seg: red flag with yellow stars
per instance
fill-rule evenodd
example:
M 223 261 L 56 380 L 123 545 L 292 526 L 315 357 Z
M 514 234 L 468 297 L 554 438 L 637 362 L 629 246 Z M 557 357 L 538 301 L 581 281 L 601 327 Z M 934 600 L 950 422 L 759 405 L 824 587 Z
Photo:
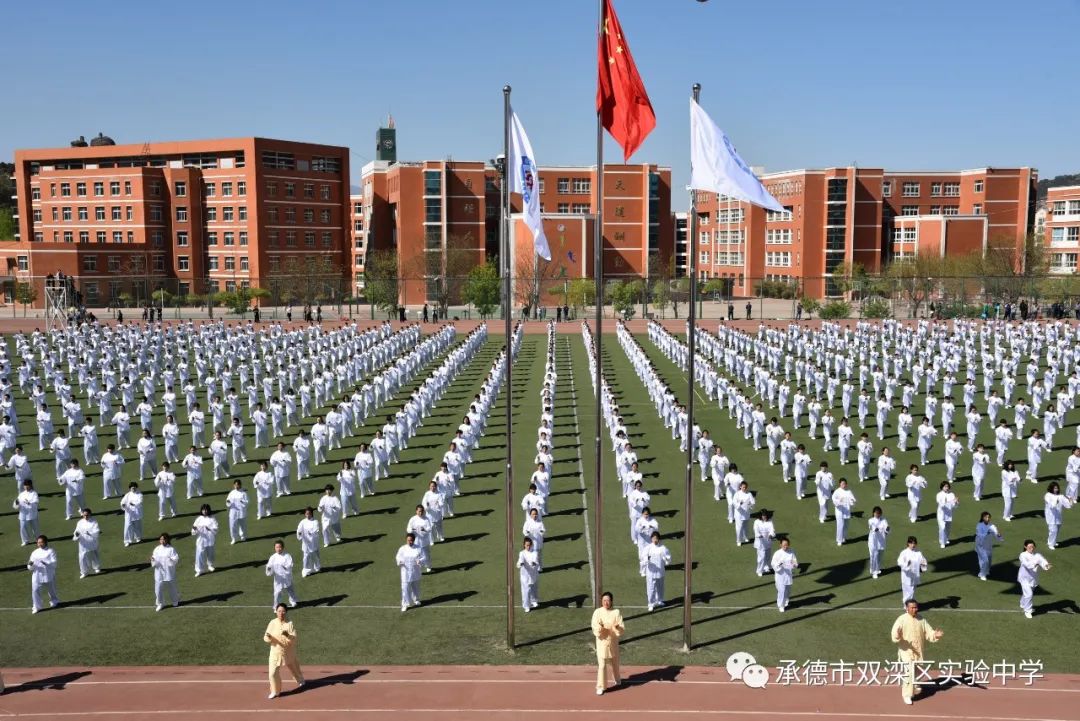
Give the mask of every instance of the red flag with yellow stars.
M 597 108 L 603 126 L 624 149 L 624 162 L 629 160 L 655 126 L 656 120 L 653 109 L 610 0 L 604 0 L 603 16 L 598 43 L 598 77 Z

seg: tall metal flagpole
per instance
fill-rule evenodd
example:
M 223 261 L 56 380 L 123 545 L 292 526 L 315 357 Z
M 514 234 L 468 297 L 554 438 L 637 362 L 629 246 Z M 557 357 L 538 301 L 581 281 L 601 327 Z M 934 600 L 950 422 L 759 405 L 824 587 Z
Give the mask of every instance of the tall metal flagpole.
M 691 607 L 693 558 L 692 547 L 693 542 L 692 523 L 693 499 L 693 472 L 695 447 L 694 438 L 695 360 L 696 350 L 696 320 L 697 266 L 698 247 L 697 236 L 698 221 L 696 210 L 696 191 L 690 188 L 690 220 L 689 287 L 688 336 L 687 338 L 688 356 L 687 432 L 688 436 L 685 482 L 684 516 L 685 520 L 684 549 L 683 637 L 685 653 L 691 650 L 691 626 L 692 618 Z M 694 102 L 698 101 L 701 88 L 700 83 L 695 83 L 692 88 Z
M 504 103 L 503 171 L 501 195 L 500 251 L 504 285 L 505 356 L 504 367 L 504 378 L 506 411 L 505 512 L 506 536 L 505 540 L 506 604 L 506 643 L 508 649 L 513 650 L 515 646 L 514 619 L 513 497 L 512 432 L 512 412 L 513 406 L 511 369 L 513 364 L 512 351 L 512 313 L 509 217 L 510 213 L 510 175 L 514 170 L 510 165 L 511 85 L 505 85 L 503 89 Z
M 595 419 L 595 465 L 594 494 L 596 542 L 594 552 L 594 592 L 593 605 L 599 607 L 603 575 L 603 525 L 602 521 L 603 481 L 602 475 L 604 446 L 602 440 L 602 395 L 601 390 L 602 364 L 603 282 L 603 131 L 601 111 L 597 108 L 596 147 L 596 165 L 597 169 L 596 196 L 597 200 L 594 233 L 595 318 L 594 350 L 596 363 L 594 385 L 596 398 Z M 599 0 L 597 41 L 601 43 L 604 30 L 604 0 Z

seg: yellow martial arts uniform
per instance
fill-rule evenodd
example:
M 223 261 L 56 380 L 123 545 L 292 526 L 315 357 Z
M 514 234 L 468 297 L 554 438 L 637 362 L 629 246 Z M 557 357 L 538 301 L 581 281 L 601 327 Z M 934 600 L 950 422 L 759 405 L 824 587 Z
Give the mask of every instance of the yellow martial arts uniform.
M 304 678 L 297 657 L 297 636 L 293 623 L 289 621 L 284 621 L 274 618 L 269 623 L 264 636 L 264 641 L 270 644 L 269 667 L 269 676 L 272 694 L 279 694 L 281 687 L 281 666 L 287 666 L 295 681 L 299 684 L 304 684 Z M 285 645 L 273 642 L 272 638 L 283 640 Z
M 592 617 L 591 625 L 593 633 L 596 639 L 596 648 L 598 665 L 597 684 L 597 690 L 604 691 L 606 684 L 607 670 L 610 667 L 615 686 L 621 682 L 619 663 L 619 650 L 618 639 L 625 630 L 621 613 L 616 609 L 606 609 L 602 607 L 596 609 Z
M 892 627 L 890 638 L 893 642 L 898 644 L 898 658 L 901 663 L 905 664 L 902 688 L 902 697 L 907 698 L 912 698 L 914 694 L 915 662 L 924 660 L 923 650 L 926 642 L 933 643 L 937 641 L 935 630 L 919 615 L 914 616 L 904 613 L 897 618 Z

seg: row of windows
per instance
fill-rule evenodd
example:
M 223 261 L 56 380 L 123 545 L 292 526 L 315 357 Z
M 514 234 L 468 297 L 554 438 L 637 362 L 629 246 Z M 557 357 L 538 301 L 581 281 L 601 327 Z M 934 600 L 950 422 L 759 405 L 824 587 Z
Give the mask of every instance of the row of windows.
M 72 197 L 72 190 L 73 184 L 69 182 L 62 182 L 58 184 L 54 182 L 50 184 L 50 197 L 57 197 L 57 188 L 59 187 L 59 197 Z M 76 197 L 87 197 L 88 184 L 84 182 L 75 182 L 74 187 Z M 121 180 L 109 181 L 109 195 L 114 196 L 121 195 Z M 94 197 L 105 197 L 104 181 L 97 181 L 92 184 Z M 131 180 L 124 180 L 123 185 L 123 195 L 132 195 L 132 184 Z M 40 187 L 33 187 L 32 192 L 32 200 L 40 200 Z
M 959 206 L 952 206 L 932 205 L 929 209 L 929 215 L 941 215 L 952 216 L 959 215 Z M 921 215 L 921 206 L 917 205 L 904 205 L 901 209 L 901 216 L 916 216 Z M 983 211 L 983 204 L 973 204 L 972 209 L 972 214 L 977 215 L 981 215 Z
M 204 197 L 216 197 L 217 191 L 217 184 L 213 182 L 204 182 Z M 221 182 L 221 193 L 222 197 L 229 197 L 233 196 L 234 182 Z M 246 181 L 236 181 L 236 194 L 239 196 L 246 196 Z M 182 197 L 178 191 L 175 195 Z M 177 186 L 182 185 L 178 181 Z
M 316 188 L 314 183 L 302 183 L 302 194 L 304 199 L 314 199 L 316 196 Z M 283 182 L 284 198 L 296 198 L 296 182 Z M 278 181 L 270 180 L 266 182 L 267 195 L 270 197 L 277 197 L 278 191 Z M 329 184 L 321 184 L 319 187 L 319 196 L 321 200 L 331 200 L 331 189 Z M 355 206 L 361 206 L 358 202 Z M 361 212 L 358 208 L 357 213 Z
M 297 215 L 296 208 L 287 206 L 284 210 L 284 219 L 287 224 L 294 224 L 297 222 Z M 278 223 L 281 216 L 280 209 L 275 206 L 270 206 L 267 211 L 269 223 L 275 224 Z M 313 224 L 315 221 L 315 210 L 311 208 L 304 208 L 302 214 L 303 222 L 307 224 Z M 320 223 L 326 225 L 331 223 L 332 219 L 332 213 L 330 209 L 323 209 L 319 211 L 319 219 Z M 362 226 L 362 221 L 357 222 Z M 439 217 L 435 217 L 436 222 Z
M 931 182 L 931 197 L 960 197 L 960 182 Z M 921 193 L 921 183 L 914 181 L 905 181 L 901 187 L 903 197 L 919 197 Z M 882 185 L 882 197 L 892 197 L 892 180 L 885 180 Z M 974 185 L 974 192 L 979 193 L 984 192 L 984 180 L 975 180 Z
M 718 251 L 713 254 L 713 263 L 716 265 L 723 265 L 740 266 L 744 265 L 744 254 L 741 252 L 730 252 Z M 701 254 L 701 262 L 709 262 L 708 257 L 710 253 L 703 251 Z
M 224 260 L 223 269 L 227 271 L 236 270 L 245 271 L 249 271 L 249 260 L 247 256 L 239 256 L 239 269 L 237 266 L 237 256 L 208 256 L 208 270 L 215 271 L 222 269 L 220 261 Z M 186 256 L 178 256 L 178 266 L 180 265 L 179 261 L 186 260 Z
M 587 194 L 591 193 L 591 179 L 578 177 L 573 178 L 565 177 L 561 177 L 557 179 L 557 193 L 562 194 Z M 540 184 L 540 193 L 545 194 L 545 183 L 541 177 Z
M 297 247 L 298 236 L 297 231 L 285 231 L 284 238 L 284 247 Z M 303 237 L 304 247 L 311 248 L 316 248 L 317 233 L 308 231 L 303 233 Z M 280 247 L 280 235 L 278 230 L 270 230 L 268 233 L 268 247 Z M 334 244 L 332 232 L 323 232 L 321 235 L 321 246 L 324 248 L 332 248 Z
M 1068 201 L 1054 201 L 1052 208 L 1052 215 L 1056 216 L 1071 215 L 1080 215 L 1080 200 L 1072 200 Z
M 1052 253 L 1050 259 L 1050 267 L 1054 269 L 1074 270 L 1077 268 L 1078 258 L 1080 258 L 1080 254 L 1076 253 Z
M 765 265 L 771 267 L 790 267 L 791 263 L 792 255 L 790 251 L 774 252 L 766 252 L 765 259 Z
M 790 222 L 793 218 L 793 206 L 784 206 L 784 211 L 779 211 L 767 210 L 766 217 L 766 222 Z
M 1080 242 L 1080 226 L 1073 226 L 1071 227 L 1061 227 L 1051 229 L 1051 238 L 1052 242 Z
M 917 228 L 912 227 L 904 228 L 897 228 L 899 227 L 893 229 L 893 242 L 915 242 L 917 239 Z
M 792 241 L 792 231 L 789 229 L 767 229 L 766 234 L 766 242 L 774 244 L 790 244 Z

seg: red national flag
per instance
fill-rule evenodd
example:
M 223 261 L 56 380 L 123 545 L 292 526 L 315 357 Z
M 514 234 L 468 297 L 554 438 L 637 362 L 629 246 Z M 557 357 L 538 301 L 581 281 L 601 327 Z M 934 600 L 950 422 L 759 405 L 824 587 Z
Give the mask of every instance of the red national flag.
M 655 126 L 656 120 L 653 109 L 610 0 L 604 0 L 603 18 L 598 43 L 598 77 L 597 108 L 603 126 L 624 149 L 624 162 L 629 160 Z

